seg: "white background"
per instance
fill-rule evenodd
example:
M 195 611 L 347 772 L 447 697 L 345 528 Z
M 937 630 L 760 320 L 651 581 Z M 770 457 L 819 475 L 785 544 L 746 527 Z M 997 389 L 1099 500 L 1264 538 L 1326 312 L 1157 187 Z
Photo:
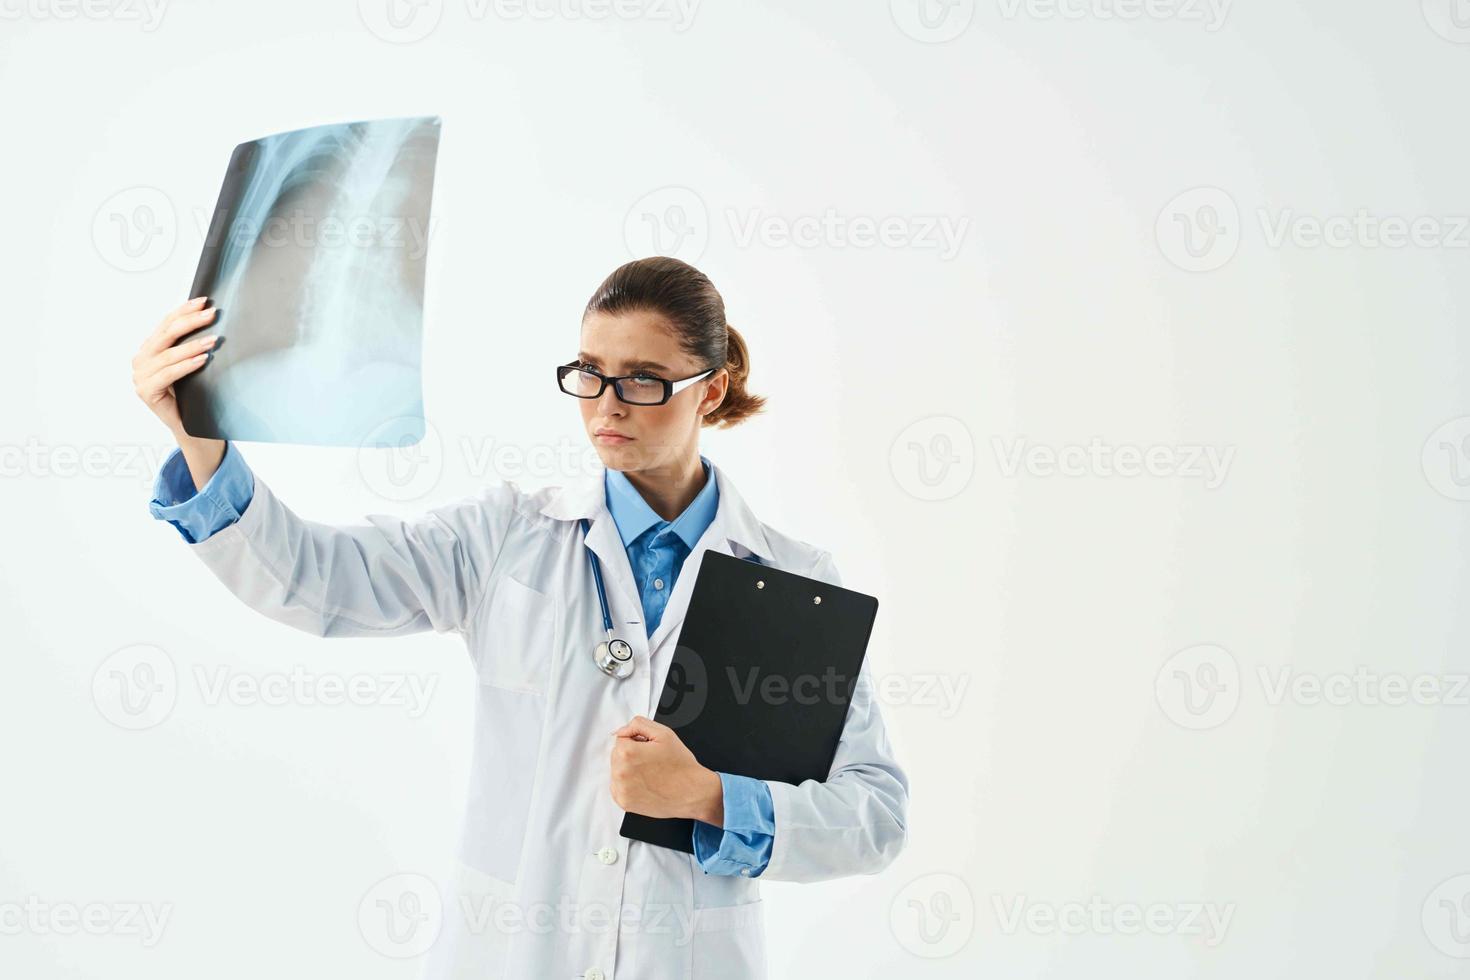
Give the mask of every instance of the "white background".
M 5 675 L 0 680 L 0 974 L 9 977 L 414 977 L 418 963 L 381 956 L 358 930 L 358 902 L 384 877 L 443 871 L 455 844 L 469 757 L 470 664 L 451 637 L 321 642 L 254 615 L 223 589 L 146 503 L 169 436 L 133 395 L 127 362 L 161 316 L 186 295 L 225 164 L 236 142 L 308 125 L 401 115 L 444 117 L 426 298 L 425 389 L 433 435 L 413 492 L 390 500 L 371 453 L 256 444 L 242 446 L 251 465 L 302 516 L 343 523 L 370 511 L 413 514 L 506 478 L 530 487 L 577 477 L 586 449 L 575 405 L 551 389 L 551 366 L 573 355 L 580 309 L 601 278 L 630 257 L 671 250 L 710 273 L 753 351 L 752 389 L 771 398 L 766 416 L 703 442 L 767 524 L 834 552 L 847 585 L 882 597 L 871 657 L 890 685 L 885 717 L 912 784 L 908 849 L 881 875 L 816 885 L 766 884 L 774 977 L 1463 977 L 1470 969 L 1470 795 L 1466 787 L 1470 475 L 1470 196 L 1466 190 L 1470 7 L 1443 2 L 1068 0 L 741 2 L 624 0 L 618 8 L 440 0 L 390 13 L 385 0 L 74 6 L 58 0 L 0 0 L 5 384 L 0 387 Z M 290 675 L 378 683 L 405 674 L 435 685 L 428 705 L 211 702 L 209 680 Z M 177 681 L 165 716 L 134 732 L 108 720 L 108 658 L 141 644 L 163 651 Z M 114 917 L 98 936 L 17 918 L 27 901 Z M 169 916 L 158 942 L 120 920 L 130 902 Z M 561 455 L 551 466 L 493 454 L 501 446 Z M 1118 471 L 1152 448 L 1151 472 Z

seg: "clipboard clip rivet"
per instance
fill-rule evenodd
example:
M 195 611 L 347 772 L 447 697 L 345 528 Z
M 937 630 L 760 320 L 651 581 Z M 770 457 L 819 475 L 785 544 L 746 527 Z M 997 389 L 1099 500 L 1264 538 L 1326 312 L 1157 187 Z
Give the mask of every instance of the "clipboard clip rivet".
M 814 604 L 820 604 L 822 600 L 820 596 L 814 596 Z
M 765 582 L 762 580 L 758 580 L 755 586 L 759 589 L 763 589 L 765 586 Z

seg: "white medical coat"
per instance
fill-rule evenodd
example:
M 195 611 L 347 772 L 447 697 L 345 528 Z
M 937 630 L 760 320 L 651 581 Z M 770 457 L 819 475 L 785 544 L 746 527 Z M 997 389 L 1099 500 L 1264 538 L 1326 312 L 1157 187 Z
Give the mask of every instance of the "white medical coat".
M 371 514 L 362 525 L 331 526 L 298 518 L 257 474 L 252 500 L 237 522 L 190 547 L 232 593 L 269 618 L 321 637 L 393 636 L 431 630 L 463 636 L 478 677 L 472 773 L 456 875 L 443 897 L 444 927 L 428 956 L 430 977 L 625 980 L 753 980 L 767 976 L 760 880 L 810 882 L 879 871 L 904 847 L 908 784 L 890 748 L 866 663 L 860 674 L 828 779 L 795 785 L 770 781 L 776 829 L 769 863 L 760 879 L 706 874 L 690 854 L 625 839 L 618 834 L 623 814 L 609 793 L 611 732 L 637 714 L 653 717 L 704 551 L 758 558 L 781 569 L 840 585 L 831 554 L 760 524 L 718 465 L 711 468 L 718 490 L 718 512 L 681 570 L 658 629 L 648 638 L 631 567 L 604 498 L 604 470 L 567 486 L 527 492 L 508 481 L 410 520 Z M 587 542 L 599 557 L 614 624 L 634 648 L 635 672 L 617 682 L 597 671 L 590 653 L 605 633 L 578 519 L 591 520 Z

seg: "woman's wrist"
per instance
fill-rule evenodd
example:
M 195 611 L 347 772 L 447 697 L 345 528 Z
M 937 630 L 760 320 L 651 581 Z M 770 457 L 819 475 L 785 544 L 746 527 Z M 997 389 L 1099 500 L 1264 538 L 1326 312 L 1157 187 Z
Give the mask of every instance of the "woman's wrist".
M 716 827 L 723 827 L 723 784 L 718 773 L 704 767 L 700 776 L 701 790 L 697 797 L 691 814 L 692 818 Z
M 202 489 L 211 478 L 222 462 L 227 448 L 227 441 L 223 440 L 189 436 L 181 427 L 173 432 L 196 490 Z

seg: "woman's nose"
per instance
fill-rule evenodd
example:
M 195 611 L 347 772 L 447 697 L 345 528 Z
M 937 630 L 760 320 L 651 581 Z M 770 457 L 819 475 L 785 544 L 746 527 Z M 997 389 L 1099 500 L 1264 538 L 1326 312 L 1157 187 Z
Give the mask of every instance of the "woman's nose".
M 597 406 L 599 413 L 605 416 L 619 415 L 623 414 L 625 406 L 616 396 L 614 385 L 608 384 L 599 397 Z

